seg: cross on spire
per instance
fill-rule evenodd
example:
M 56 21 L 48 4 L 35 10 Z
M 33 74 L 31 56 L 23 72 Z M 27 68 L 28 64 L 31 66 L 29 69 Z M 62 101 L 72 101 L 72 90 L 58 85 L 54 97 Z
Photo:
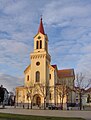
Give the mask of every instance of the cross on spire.
M 41 20 L 43 15 L 42 14 L 41 15 L 40 14 Z

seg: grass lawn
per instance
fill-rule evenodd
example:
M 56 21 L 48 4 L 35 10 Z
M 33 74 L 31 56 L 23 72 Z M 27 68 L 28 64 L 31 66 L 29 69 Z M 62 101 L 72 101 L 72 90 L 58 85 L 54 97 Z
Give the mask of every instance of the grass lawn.
M 22 115 L 12 114 L 0 113 L 0 120 L 84 120 L 86 119 L 78 118 L 66 118 L 56 117 L 42 116 L 36 116 L 26 115 Z

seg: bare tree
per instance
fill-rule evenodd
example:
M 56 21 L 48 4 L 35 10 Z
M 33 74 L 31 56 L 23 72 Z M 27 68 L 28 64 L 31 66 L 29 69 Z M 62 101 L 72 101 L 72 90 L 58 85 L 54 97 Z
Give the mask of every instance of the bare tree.
M 32 106 L 33 94 L 32 96 L 33 87 L 29 87 L 25 88 L 27 89 L 27 94 L 28 106 L 28 110 L 29 108 L 29 98 L 31 101 L 31 108 L 32 110 Z
M 57 86 L 56 84 L 56 93 L 60 98 L 60 103 L 62 110 L 63 108 L 63 103 L 64 97 L 65 97 L 67 92 L 66 85 L 64 84 L 60 85 L 62 84 L 58 84 Z
M 47 98 L 49 94 L 51 91 L 50 90 L 50 86 L 46 85 L 44 86 L 41 84 L 36 84 L 39 86 L 40 90 L 40 91 L 42 94 L 44 98 L 44 109 L 46 109 L 46 104 Z
M 50 90 L 49 86 L 45 85 L 47 86 L 42 86 L 44 85 L 37 83 L 39 84 L 37 84 L 34 86 L 28 87 L 26 88 L 27 92 L 27 96 L 28 104 L 28 110 L 29 108 L 29 98 L 31 101 L 31 109 L 32 109 L 33 95 L 34 94 L 36 93 L 34 92 L 38 92 L 42 93 L 42 94 L 44 98 L 44 109 L 46 109 L 46 101 L 49 94 L 49 88 Z M 39 106 L 40 106 L 40 105 L 39 104 Z
M 84 75 L 81 73 L 80 73 L 76 75 L 76 85 L 78 88 L 79 98 L 79 102 L 80 106 L 79 106 L 81 111 L 82 107 L 82 96 L 83 96 L 85 92 L 84 93 L 85 89 L 86 89 L 90 87 L 91 83 L 91 79 L 87 80 L 86 79 L 85 75 Z

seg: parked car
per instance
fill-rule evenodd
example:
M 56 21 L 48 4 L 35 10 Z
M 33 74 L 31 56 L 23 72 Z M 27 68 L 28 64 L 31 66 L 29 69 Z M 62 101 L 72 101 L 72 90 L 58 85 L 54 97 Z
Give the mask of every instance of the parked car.
M 50 110 L 62 110 L 62 107 L 60 106 L 53 105 L 49 105 L 48 108 Z
M 49 105 L 48 108 L 50 110 L 55 110 L 56 106 L 54 105 Z

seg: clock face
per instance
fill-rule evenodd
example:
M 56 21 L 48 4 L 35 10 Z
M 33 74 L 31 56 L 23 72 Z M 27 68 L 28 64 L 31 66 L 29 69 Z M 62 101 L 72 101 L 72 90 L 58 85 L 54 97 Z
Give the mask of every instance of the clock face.
M 38 36 L 38 39 L 42 38 L 40 37 L 42 36 Z
M 36 62 L 36 65 L 39 66 L 40 64 L 40 62 Z

